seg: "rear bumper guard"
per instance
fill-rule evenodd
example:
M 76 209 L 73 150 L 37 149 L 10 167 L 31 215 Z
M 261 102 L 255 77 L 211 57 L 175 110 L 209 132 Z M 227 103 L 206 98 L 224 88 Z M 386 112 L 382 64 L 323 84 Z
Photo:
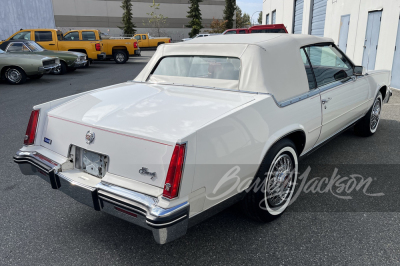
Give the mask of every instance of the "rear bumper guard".
M 98 183 L 95 187 L 89 186 L 73 180 L 63 173 L 59 164 L 44 156 L 35 152 L 27 152 L 19 151 L 14 157 L 14 162 L 18 164 L 23 175 L 37 175 L 50 184 L 53 189 L 57 189 L 79 202 L 88 206 L 98 211 L 102 211 L 152 231 L 155 241 L 160 244 L 164 244 L 185 235 L 188 227 L 189 215 L 189 203 L 185 202 L 168 209 L 162 208 L 157 205 L 158 199 L 154 197 L 103 182 Z

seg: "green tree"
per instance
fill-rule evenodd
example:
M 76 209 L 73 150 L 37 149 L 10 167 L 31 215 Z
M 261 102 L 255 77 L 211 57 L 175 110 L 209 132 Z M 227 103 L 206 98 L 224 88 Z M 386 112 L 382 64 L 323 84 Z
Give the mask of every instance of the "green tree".
M 189 24 L 185 26 L 192 29 L 191 30 L 188 37 L 192 38 L 199 34 L 201 29 L 203 28 L 202 23 L 202 15 L 200 10 L 199 3 L 203 1 L 201 0 L 190 0 L 190 4 L 188 13 L 187 18 L 189 18 L 190 19 Z
M 121 8 L 122 8 L 124 12 L 123 11 L 122 22 L 123 26 L 121 27 L 119 26 L 120 29 L 123 30 L 124 35 L 134 35 L 136 32 L 135 27 L 136 27 L 132 20 L 133 19 L 132 8 L 133 4 L 132 6 L 131 0 L 123 0 Z
M 246 13 L 242 14 L 242 9 L 241 11 L 240 7 L 236 7 L 236 28 L 245 28 L 251 25 L 250 18 L 250 16 Z
M 165 28 L 167 21 L 168 18 L 161 14 L 158 14 L 158 12 L 160 4 L 156 4 L 153 0 L 153 4 L 149 6 L 153 9 L 152 12 L 146 14 L 151 17 L 148 19 L 148 23 L 143 23 L 146 27 L 146 25 L 152 27 L 150 28 L 154 28 L 154 32 L 156 36 L 157 37 L 161 37 L 162 34 L 164 34 L 164 32 L 162 32 L 162 28 Z
M 236 0 L 225 0 L 225 5 L 224 14 L 224 18 L 223 16 L 224 21 L 227 21 L 226 25 L 226 29 L 230 29 L 234 27 L 233 26 L 234 19 L 233 19 L 236 8 Z
M 258 20 L 258 24 L 262 24 L 262 12 L 263 11 L 259 12 Z

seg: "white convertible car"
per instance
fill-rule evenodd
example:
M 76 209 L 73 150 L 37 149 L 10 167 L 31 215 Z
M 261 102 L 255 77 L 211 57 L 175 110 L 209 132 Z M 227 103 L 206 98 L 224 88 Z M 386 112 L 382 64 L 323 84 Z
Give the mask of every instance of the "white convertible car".
M 348 127 L 353 126 L 357 135 L 370 136 L 377 131 L 382 106 L 391 96 L 389 71 L 366 71 L 352 63 L 334 44 L 332 39 L 301 35 L 279 34 L 250 34 L 246 35 L 223 35 L 210 38 L 197 38 L 188 43 L 162 44 L 135 80 L 71 96 L 35 106 L 31 114 L 23 146 L 14 157 L 24 175 L 39 175 L 53 187 L 95 210 L 105 212 L 150 230 L 158 243 L 166 243 L 184 235 L 189 227 L 237 201 L 242 201 L 244 212 L 261 223 L 269 221 L 279 216 L 287 207 L 291 199 L 296 181 L 299 156 L 305 155 Z

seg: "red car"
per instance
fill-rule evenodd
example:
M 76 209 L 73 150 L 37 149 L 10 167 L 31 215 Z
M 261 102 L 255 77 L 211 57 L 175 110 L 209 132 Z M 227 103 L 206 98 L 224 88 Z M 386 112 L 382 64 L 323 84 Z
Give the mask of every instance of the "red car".
M 253 26 L 249 28 L 229 29 L 222 33 L 223 35 L 226 34 L 240 34 L 259 33 L 288 33 L 284 24 L 274 24 L 270 25 L 263 25 Z

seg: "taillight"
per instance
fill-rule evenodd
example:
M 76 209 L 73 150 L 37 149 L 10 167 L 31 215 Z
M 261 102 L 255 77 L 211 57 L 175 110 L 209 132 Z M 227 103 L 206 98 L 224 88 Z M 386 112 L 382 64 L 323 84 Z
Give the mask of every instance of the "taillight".
M 179 189 L 182 175 L 185 158 L 186 144 L 176 144 L 171 159 L 165 183 L 163 192 L 163 196 L 167 198 L 172 199 L 178 196 Z
M 171 39 L 169 39 L 169 43 L 171 43 Z
M 100 43 L 96 43 L 95 45 L 96 51 L 101 51 L 101 44 Z
M 24 144 L 26 145 L 30 145 L 34 144 L 36 132 L 38 121 L 40 109 L 38 110 L 33 110 L 31 114 L 24 139 Z
M 138 48 L 138 46 L 137 42 L 134 42 L 134 48 Z

